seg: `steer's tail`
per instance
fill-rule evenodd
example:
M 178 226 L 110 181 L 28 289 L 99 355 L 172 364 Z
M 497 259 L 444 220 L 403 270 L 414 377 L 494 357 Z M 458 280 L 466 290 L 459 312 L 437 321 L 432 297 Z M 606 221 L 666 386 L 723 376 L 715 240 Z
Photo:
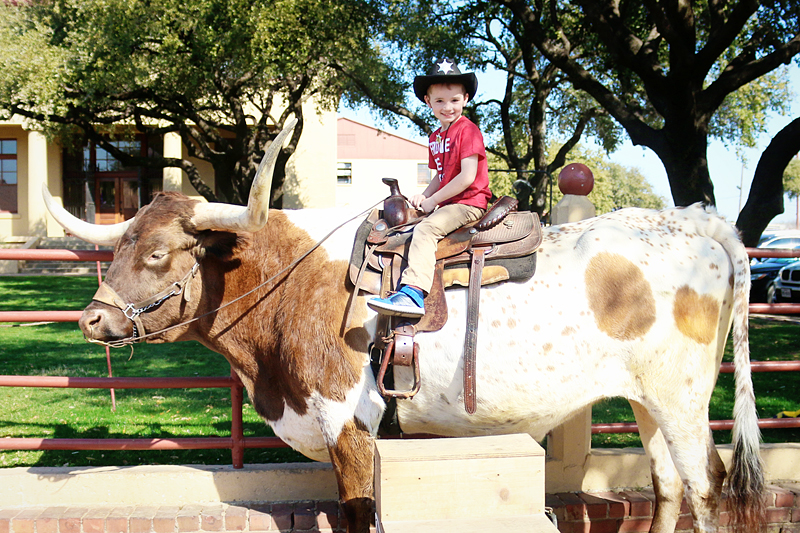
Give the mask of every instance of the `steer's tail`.
M 734 528 L 738 531 L 756 532 L 762 529 L 766 521 L 766 510 L 763 496 L 765 485 L 763 466 L 759 452 L 760 434 L 751 374 L 748 330 L 750 279 L 749 260 L 743 245 L 729 224 L 720 219 L 716 219 L 727 229 L 719 228 L 712 233 L 728 253 L 734 270 L 733 303 L 733 341 L 735 376 L 734 422 L 732 436 L 734 450 L 732 463 L 728 478 L 728 508 Z

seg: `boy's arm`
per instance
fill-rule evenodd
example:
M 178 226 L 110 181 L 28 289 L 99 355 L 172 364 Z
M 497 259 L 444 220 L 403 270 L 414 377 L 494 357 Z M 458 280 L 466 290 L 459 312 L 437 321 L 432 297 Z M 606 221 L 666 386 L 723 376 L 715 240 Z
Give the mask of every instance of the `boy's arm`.
M 475 180 L 477 173 L 479 159 L 477 153 L 461 160 L 461 172 L 442 188 L 434 192 L 423 201 L 420 206 L 425 213 L 429 213 L 433 211 L 435 207 L 467 189 Z M 427 187 L 425 193 L 429 192 Z

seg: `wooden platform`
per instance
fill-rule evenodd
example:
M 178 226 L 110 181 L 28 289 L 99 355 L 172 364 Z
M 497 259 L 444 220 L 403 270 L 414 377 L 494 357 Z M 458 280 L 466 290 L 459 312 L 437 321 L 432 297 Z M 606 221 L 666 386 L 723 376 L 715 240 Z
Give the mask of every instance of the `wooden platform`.
M 491 531 L 495 532 L 556 531 L 555 527 L 545 516 L 544 471 L 545 451 L 528 435 L 511 435 L 445 439 L 377 441 L 375 459 L 375 494 L 378 523 L 377 529 L 386 533 L 467 532 Z
M 528 533 L 542 533 L 558 531 L 551 521 L 543 514 L 530 516 L 518 516 L 483 518 L 479 519 L 465 518 L 446 520 L 434 520 L 391 522 L 379 523 L 376 529 L 376 533 L 440 533 L 452 531 L 462 533 L 496 533 L 505 532 Z

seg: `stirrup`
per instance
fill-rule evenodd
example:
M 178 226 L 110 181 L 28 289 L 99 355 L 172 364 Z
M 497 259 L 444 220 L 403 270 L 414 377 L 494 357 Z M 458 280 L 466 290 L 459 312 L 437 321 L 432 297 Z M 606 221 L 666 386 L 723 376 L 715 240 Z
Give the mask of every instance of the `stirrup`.
M 377 384 L 379 392 L 384 398 L 393 398 L 408 399 L 412 398 L 419 392 L 420 388 L 419 350 L 419 344 L 413 343 L 410 365 L 413 369 L 414 377 L 414 384 L 411 389 L 404 391 L 390 389 L 386 389 L 384 385 L 384 380 L 390 358 L 394 357 L 395 338 L 392 338 L 386 346 L 377 379 Z

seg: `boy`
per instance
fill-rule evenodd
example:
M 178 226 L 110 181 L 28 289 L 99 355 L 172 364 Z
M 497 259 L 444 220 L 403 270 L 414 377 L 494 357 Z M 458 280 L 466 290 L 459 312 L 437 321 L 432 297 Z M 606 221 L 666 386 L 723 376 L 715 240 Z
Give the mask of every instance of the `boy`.
M 430 291 L 435 267 L 435 254 L 438 242 L 449 233 L 468 223 L 478 220 L 484 213 L 491 195 L 488 184 L 488 169 L 482 135 L 478 127 L 461 114 L 464 106 L 477 90 L 477 79 L 474 73 L 461 73 L 456 64 L 445 57 L 441 62 L 435 64 L 427 76 L 416 76 L 414 82 L 414 90 L 417 97 L 430 107 L 441 126 L 429 138 L 429 167 L 436 170 L 436 174 L 422 194 L 413 195 L 409 200 L 413 206 L 429 215 L 415 226 L 409 250 L 408 265 L 402 275 L 400 290 L 387 298 L 371 298 L 367 304 L 378 313 L 406 317 L 419 317 L 425 314 L 423 301 L 424 295 Z

